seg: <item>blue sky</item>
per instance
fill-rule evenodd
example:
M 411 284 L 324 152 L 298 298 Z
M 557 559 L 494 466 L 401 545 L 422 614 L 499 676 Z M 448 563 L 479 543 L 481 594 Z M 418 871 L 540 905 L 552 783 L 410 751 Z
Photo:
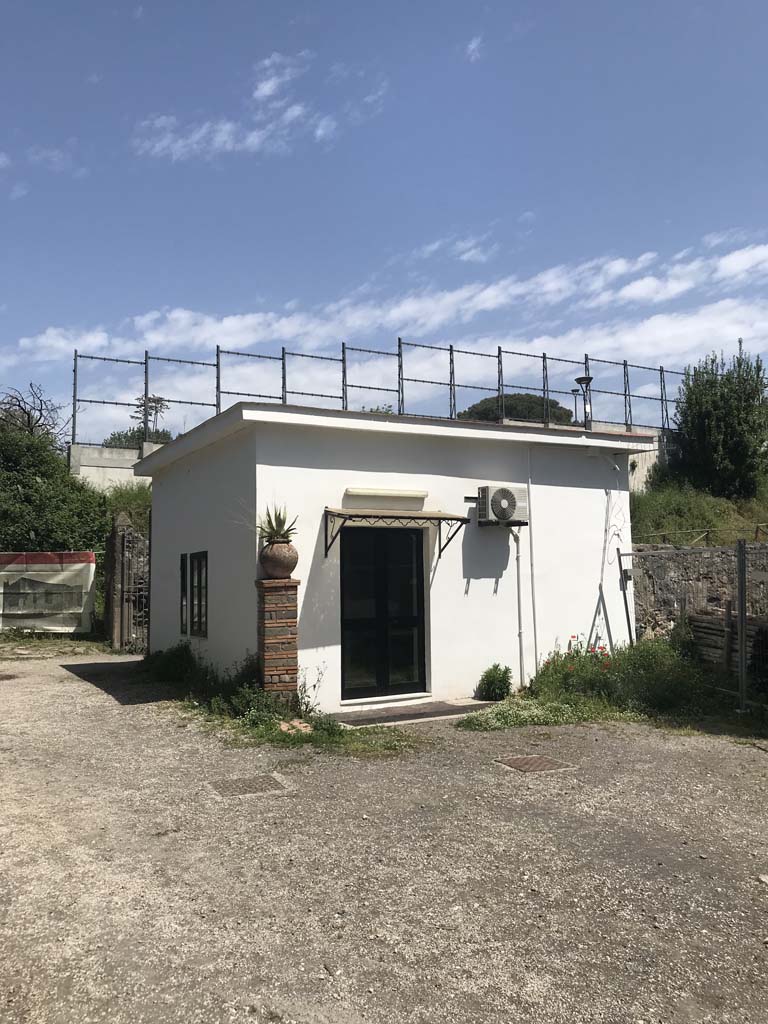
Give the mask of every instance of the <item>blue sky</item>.
M 336 352 L 339 341 L 390 348 L 398 334 L 415 341 L 573 356 L 584 354 L 677 366 L 713 348 L 731 350 L 740 334 L 754 352 L 768 349 L 768 271 L 766 123 L 768 12 L 759 2 L 490 2 L 299 3 L 228 0 L 210 4 L 10 1 L 3 5 L 0 56 L 0 364 L 0 382 L 20 386 L 32 378 L 62 397 L 70 390 L 71 350 L 136 357 L 148 348 L 157 355 L 209 359 L 216 344 L 239 350 Z M 210 398 L 210 373 L 158 368 L 152 388 L 173 397 Z M 84 394 L 129 399 L 139 390 L 130 370 L 83 373 Z M 232 364 L 225 386 L 268 391 L 275 382 L 252 364 Z M 303 362 L 293 371 L 296 388 L 334 388 L 333 366 Z M 413 349 L 411 375 L 445 377 L 443 356 Z M 120 413 L 88 409 L 83 436 L 97 441 Z M 355 370 L 367 380 L 389 380 L 389 363 L 375 360 Z M 461 365 L 462 380 L 483 384 L 489 360 Z M 168 422 L 187 427 L 201 414 L 176 407 Z M 436 395 L 414 386 L 412 400 L 429 408 Z M 528 363 L 511 364 L 508 376 L 529 379 Z

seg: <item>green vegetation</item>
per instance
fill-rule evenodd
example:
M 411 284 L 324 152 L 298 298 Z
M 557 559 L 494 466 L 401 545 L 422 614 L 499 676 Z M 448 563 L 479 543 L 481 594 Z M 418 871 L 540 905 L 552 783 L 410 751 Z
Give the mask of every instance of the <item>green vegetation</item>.
M 259 521 L 257 528 L 260 536 L 264 544 L 268 544 L 290 542 L 296 533 L 296 516 L 289 524 L 286 509 L 275 506 L 273 509 L 267 508 L 265 517 Z
M 660 543 L 666 535 L 672 543 L 685 544 L 708 531 L 698 542 L 716 545 L 732 543 L 738 537 L 764 540 L 768 532 L 768 525 L 764 531 L 756 531 L 756 524 L 768 524 L 768 485 L 761 481 L 756 497 L 749 499 L 725 499 L 694 488 L 691 484 L 678 482 L 663 472 L 657 473 L 646 492 L 630 494 L 632 529 L 634 541 Z
M 25 630 L 5 629 L 0 634 L 0 661 L 26 659 L 67 658 L 77 656 L 102 655 L 112 653 L 110 648 L 105 642 L 86 636 L 71 637 L 59 634 L 35 634 Z
M 545 401 L 543 396 L 523 393 L 508 393 L 503 396 L 504 412 L 505 418 L 516 420 L 543 422 L 545 418 Z M 498 399 L 495 395 L 479 401 L 458 414 L 458 418 L 496 422 L 498 421 Z M 554 399 L 549 399 L 549 419 L 550 423 L 568 424 L 572 422 L 572 412 Z
M 148 535 L 152 499 L 150 486 L 146 483 L 139 481 L 114 485 L 106 494 L 107 506 L 111 518 L 123 511 L 130 515 L 133 526 L 143 534 Z
M 139 450 L 144 440 L 144 427 L 138 426 L 132 428 L 114 431 L 102 441 L 103 446 L 134 449 Z M 148 440 L 153 443 L 167 443 L 173 439 L 173 435 L 167 428 L 149 429 Z
M 762 361 L 743 352 L 740 344 L 738 354 L 727 365 L 724 359 L 713 354 L 687 370 L 680 388 L 675 419 L 677 434 L 669 468 L 676 478 L 717 496 L 734 499 L 747 499 L 756 497 L 766 470 L 766 451 L 768 444 L 768 404 L 765 397 L 766 377 Z
M 511 671 L 509 666 L 501 666 L 498 662 L 494 664 L 484 671 L 478 683 L 475 695 L 478 699 L 488 701 L 500 701 L 508 697 L 511 691 Z
M 554 725 L 609 721 L 647 721 L 665 725 L 698 722 L 712 715 L 722 722 L 733 716 L 734 699 L 717 692 L 718 678 L 712 669 L 701 665 L 692 657 L 686 636 L 678 629 L 669 640 L 644 640 L 632 647 L 617 648 L 612 655 L 606 649 L 555 652 L 545 661 L 526 692 L 510 697 L 493 707 L 476 712 L 458 723 L 461 728 L 479 731 L 495 730 L 524 725 Z M 756 716 L 747 726 L 753 731 L 764 731 L 763 720 Z M 732 731 L 739 731 L 747 723 L 739 723 Z
M 49 433 L 33 433 L 0 423 L 0 550 L 13 551 L 60 550 L 100 550 L 109 527 L 106 497 L 70 474 L 66 460 L 58 449 L 55 437 Z
M 165 651 L 148 655 L 143 662 L 147 671 L 156 682 L 170 683 L 177 688 L 180 698 L 186 697 L 186 706 L 212 721 L 236 729 L 241 738 L 250 742 L 264 742 L 291 747 L 309 745 L 333 752 L 361 756 L 379 756 L 392 754 L 416 747 L 417 741 L 413 734 L 394 727 L 345 728 L 336 719 L 317 710 L 309 689 L 303 684 L 293 703 L 287 703 L 262 689 L 259 660 L 250 656 L 232 673 L 222 676 L 211 667 L 197 659 L 188 644 L 180 644 Z

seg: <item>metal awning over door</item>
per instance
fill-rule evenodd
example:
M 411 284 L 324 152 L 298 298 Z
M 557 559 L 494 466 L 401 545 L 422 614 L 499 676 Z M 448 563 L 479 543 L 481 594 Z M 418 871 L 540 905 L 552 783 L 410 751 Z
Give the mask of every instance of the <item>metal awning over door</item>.
M 470 520 L 468 516 L 435 511 L 414 511 L 359 509 L 336 509 L 326 507 L 324 513 L 325 543 L 325 555 L 327 556 L 339 535 L 341 528 L 347 525 L 377 527 L 406 527 L 415 528 L 436 525 L 438 533 L 438 556 L 439 558 L 452 540 Z M 447 526 L 447 533 L 443 541 L 443 525 Z

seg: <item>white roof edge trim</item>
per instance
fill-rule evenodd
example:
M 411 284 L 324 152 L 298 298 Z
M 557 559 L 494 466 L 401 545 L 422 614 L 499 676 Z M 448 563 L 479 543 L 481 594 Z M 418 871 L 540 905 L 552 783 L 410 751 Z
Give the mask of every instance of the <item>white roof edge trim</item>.
M 145 457 L 134 464 L 133 471 L 135 476 L 150 476 L 176 461 L 218 442 L 242 429 L 247 425 L 243 417 L 242 402 L 210 418 Z
M 258 403 L 238 403 L 222 413 L 209 419 L 134 464 L 134 476 L 151 476 L 177 461 L 225 438 L 246 427 L 260 423 L 290 427 L 320 428 L 388 434 L 481 440 L 534 445 L 602 449 L 629 454 L 652 451 L 658 440 L 652 435 L 628 435 L 548 428 L 522 428 L 426 418 L 416 419 Z

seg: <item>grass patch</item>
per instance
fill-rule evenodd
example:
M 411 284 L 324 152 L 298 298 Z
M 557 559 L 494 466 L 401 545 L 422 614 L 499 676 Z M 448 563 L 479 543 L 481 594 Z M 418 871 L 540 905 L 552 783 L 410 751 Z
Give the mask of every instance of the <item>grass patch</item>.
M 0 660 L 15 660 L 19 658 L 45 658 L 68 657 L 109 654 L 114 653 L 106 642 L 94 636 L 71 636 L 64 634 L 40 633 L 11 629 L 0 632 Z
M 644 717 L 635 712 L 621 710 L 603 701 L 586 699 L 566 701 L 537 698 L 524 693 L 510 696 L 493 707 L 472 713 L 457 723 L 457 727 L 471 731 L 491 731 L 524 726 L 550 726 L 579 724 L 587 722 L 622 721 L 640 721 Z
M 553 653 L 543 664 L 527 691 L 510 697 L 495 706 L 473 713 L 457 724 L 460 729 L 487 731 L 531 725 L 565 725 L 592 722 L 644 722 L 682 733 L 704 732 L 749 737 L 768 735 L 768 711 L 758 709 L 746 716 L 735 713 L 735 699 L 713 689 L 721 680 L 711 668 L 703 666 L 693 657 L 685 636 L 675 633 L 670 640 L 644 640 L 632 647 L 619 648 L 611 655 L 604 649 L 583 649 Z
M 664 470 L 660 470 L 647 491 L 630 493 L 630 502 L 633 538 L 638 542 L 661 543 L 665 533 L 675 545 L 685 545 L 699 533 L 709 532 L 707 543 L 711 545 L 731 545 L 737 536 L 753 536 L 756 523 L 768 523 L 768 480 L 761 481 L 756 498 L 731 500 L 715 496 L 670 478 Z
M 195 657 L 188 645 L 181 644 L 176 647 L 147 656 L 144 662 L 145 670 L 157 681 L 178 687 L 178 698 L 186 709 L 200 716 L 209 727 L 227 729 L 229 742 L 238 745 L 270 744 L 286 748 L 310 747 L 334 753 L 364 757 L 391 756 L 426 744 L 415 734 L 398 727 L 378 726 L 356 729 L 345 728 L 337 719 L 318 710 L 307 687 L 302 684 L 295 699 L 287 703 L 262 689 L 257 658 L 248 658 L 230 674 L 222 675 Z M 309 724 L 311 731 L 283 731 L 281 724 L 296 721 Z

